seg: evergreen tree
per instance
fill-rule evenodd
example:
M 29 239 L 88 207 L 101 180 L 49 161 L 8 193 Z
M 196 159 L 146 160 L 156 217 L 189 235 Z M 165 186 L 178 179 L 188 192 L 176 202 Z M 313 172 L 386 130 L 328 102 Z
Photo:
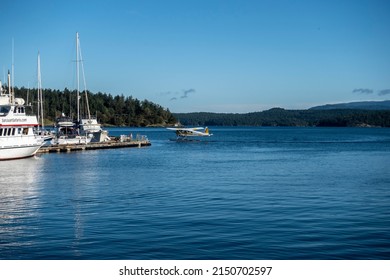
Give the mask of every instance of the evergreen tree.
M 161 126 L 172 125 L 176 123 L 175 117 L 171 114 L 169 110 L 162 107 L 148 100 L 141 101 L 131 96 L 126 97 L 122 95 L 113 96 L 109 94 L 99 92 L 95 94 L 88 91 L 88 100 L 90 112 L 92 116 L 96 116 L 101 123 L 105 125 L 124 126 Z M 47 124 L 54 123 L 56 119 L 63 114 L 71 117 L 76 118 L 77 114 L 76 101 L 77 92 L 75 90 L 71 91 L 65 87 L 64 91 L 48 89 L 43 89 L 44 103 L 44 115 Z M 18 88 L 14 87 L 15 97 L 24 98 L 29 104 L 27 109 L 29 113 L 35 114 L 37 109 L 37 89 Z M 85 100 L 83 91 L 80 94 L 81 98 L 80 107 L 81 115 L 86 117 L 87 113 Z

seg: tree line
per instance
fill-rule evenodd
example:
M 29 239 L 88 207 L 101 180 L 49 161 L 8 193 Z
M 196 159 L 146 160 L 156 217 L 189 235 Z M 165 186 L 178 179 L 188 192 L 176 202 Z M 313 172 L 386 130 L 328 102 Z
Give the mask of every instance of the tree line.
M 186 113 L 174 114 L 177 120 L 182 124 L 186 126 L 308 126 L 350 127 L 363 126 L 390 127 L 390 110 L 383 110 L 379 111 L 350 109 L 316 110 L 287 110 L 280 108 L 275 108 L 265 111 L 242 114 L 226 113 L 208 113 L 204 112 L 194 113 Z
M 274 108 L 269 110 L 242 114 L 234 113 L 211 113 L 207 112 L 189 113 L 173 113 L 159 105 L 147 100 L 142 101 L 131 96 L 118 95 L 114 96 L 106 93 L 92 93 L 87 90 L 89 107 L 91 114 L 96 117 L 101 124 L 115 126 L 134 126 L 138 127 L 151 126 L 172 126 L 178 122 L 185 126 L 317 126 L 346 127 L 365 126 L 390 127 L 390 110 L 335 109 L 321 110 L 287 110 L 280 108 Z M 44 115 L 46 124 L 53 124 L 57 118 L 63 114 L 76 118 L 76 90 L 63 89 L 63 90 L 43 89 L 44 101 Z M 30 106 L 26 106 L 29 113 L 36 113 L 37 103 L 37 89 L 18 88 L 14 87 L 15 96 L 23 98 Z M 83 97 L 84 93 L 80 93 L 81 97 L 80 102 L 82 116 L 86 116 L 86 99 Z
M 121 126 L 135 126 L 139 127 L 148 126 L 165 126 L 175 124 L 176 120 L 170 111 L 159 105 L 145 99 L 142 101 L 130 96 L 126 96 L 120 95 L 114 96 L 110 94 L 99 92 L 95 94 L 87 91 L 89 107 L 91 115 L 97 117 L 98 121 L 104 125 Z M 64 114 L 70 117 L 76 118 L 77 114 L 76 101 L 77 91 L 65 88 L 64 90 L 43 89 L 43 97 L 45 123 L 50 124 L 54 123 L 57 118 Z M 37 109 L 37 89 L 29 89 L 22 87 L 20 88 L 14 87 L 15 96 L 23 98 L 30 106 L 26 106 L 30 113 L 36 113 Z M 82 92 L 80 100 L 81 115 L 86 117 L 87 113 L 86 106 L 87 108 L 86 98 L 84 98 L 85 93 Z

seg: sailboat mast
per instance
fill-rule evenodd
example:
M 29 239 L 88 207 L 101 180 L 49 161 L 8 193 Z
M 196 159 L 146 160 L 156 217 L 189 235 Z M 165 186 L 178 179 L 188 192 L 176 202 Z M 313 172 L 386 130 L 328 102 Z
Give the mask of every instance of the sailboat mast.
M 8 69 L 8 77 L 7 75 L 8 81 L 8 93 L 10 97 L 11 101 L 12 101 L 12 94 L 11 81 L 10 72 Z M 12 102 L 10 103 L 12 104 Z
M 41 79 L 40 60 L 40 54 L 38 51 L 38 55 L 37 68 L 38 66 L 37 72 L 38 78 L 37 76 L 38 82 L 38 124 L 40 121 L 41 125 L 42 130 L 44 126 L 43 108 L 43 104 L 42 85 Z
M 12 64 L 11 68 L 12 74 L 11 80 L 12 78 L 12 85 L 10 79 L 9 84 L 11 84 L 10 91 L 11 104 L 15 104 L 15 99 L 14 90 L 13 86 L 14 88 L 14 38 L 12 38 Z
M 40 100 L 41 102 L 40 95 L 40 54 L 38 50 L 37 63 L 37 79 L 38 83 L 37 88 L 37 112 L 38 124 L 38 128 L 39 130 L 40 118 Z
M 76 67 L 77 85 L 77 118 L 77 122 L 80 123 L 80 108 L 79 85 L 79 35 L 77 31 L 76 33 Z
M 28 81 L 27 93 L 26 100 L 26 104 L 29 105 L 29 98 L 30 90 L 29 83 Z
M 87 112 L 87 116 L 90 121 L 91 117 L 89 106 L 88 97 L 86 82 L 84 67 L 82 55 L 81 46 L 79 46 L 79 55 L 81 66 L 83 81 L 84 85 L 85 103 L 85 108 Z

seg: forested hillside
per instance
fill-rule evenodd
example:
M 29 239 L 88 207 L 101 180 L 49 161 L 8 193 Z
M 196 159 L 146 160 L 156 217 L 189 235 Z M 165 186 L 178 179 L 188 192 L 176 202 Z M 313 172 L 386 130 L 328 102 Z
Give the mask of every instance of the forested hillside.
M 131 96 L 127 97 L 122 95 L 116 96 L 109 94 L 99 92 L 95 94 L 88 92 L 88 98 L 91 115 L 96 116 L 101 123 L 105 125 L 122 126 L 142 126 L 159 125 L 164 126 L 169 125 L 173 125 L 176 121 L 170 111 L 155 103 L 145 100 L 141 101 Z M 44 116 L 47 122 L 52 122 L 63 113 L 68 116 L 76 117 L 77 113 L 76 108 L 76 98 L 77 92 L 66 89 L 62 90 L 43 89 L 44 103 Z M 37 109 L 37 90 L 33 89 L 29 90 L 23 87 L 21 88 L 14 88 L 15 96 L 24 98 L 31 106 L 29 110 L 34 113 Z M 86 116 L 86 101 L 82 92 L 81 105 L 81 114 Z
M 379 111 L 361 110 L 286 110 L 279 108 L 274 108 L 266 111 L 243 114 L 206 113 L 197 113 L 173 114 L 181 124 L 191 126 L 236 126 L 240 125 L 245 126 L 334 126 L 338 127 L 357 126 L 367 126 L 390 127 L 390 110 Z
M 159 105 L 147 100 L 141 101 L 131 96 L 113 95 L 99 92 L 94 94 L 88 91 L 88 98 L 91 115 L 96 116 L 101 124 L 116 126 L 171 126 L 178 122 L 186 126 L 338 126 L 342 127 L 355 126 L 367 126 L 390 127 L 390 110 L 335 109 L 331 110 L 287 110 L 280 108 L 275 108 L 265 111 L 242 114 L 226 113 L 209 113 L 205 112 L 195 113 L 185 113 L 175 114 Z M 68 116 L 76 117 L 76 91 L 43 89 L 44 107 L 46 123 L 52 123 L 63 113 Z M 35 114 L 37 106 L 37 89 L 14 88 L 16 97 L 23 97 L 29 105 L 29 111 Z M 86 115 L 86 105 L 84 97 L 81 93 L 81 115 Z

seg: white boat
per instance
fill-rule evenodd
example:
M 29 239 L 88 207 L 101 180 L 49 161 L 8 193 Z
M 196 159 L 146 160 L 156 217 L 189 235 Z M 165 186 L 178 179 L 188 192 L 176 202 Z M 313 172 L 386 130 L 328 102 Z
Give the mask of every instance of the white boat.
M 92 138 L 85 135 L 80 135 L 79 131 L 76 124 L 73 122 L 72 118 L 67 117 L 63 114 L 61 117 L 56 120 L 56 125 L 57 129 L 56 138 L 52 140 L 52 144 L 62 145 L 77 144 L 86 144 L 90 142 Z
M 91 142 L 102 142 L 110 140 L 107 130 L 103 130 L 100 124 L 98 123 L 96 118 L 91 118 L 89 115 L 89 118 L 83 119 L 81 119 L 80 128 L 81 133 L 82 133 L 88 136 L 91 140 Z
M 27 115 L 24 104 L 26 102 L 21 98 L 15 98 L 10 85 L 10 74 L 8 74 L 8 93 L 4 90 L 0 81 L 0 160 L 4 160 L 24 158 L 34 156 L 44 142 L 44 137 L 39 135 L 36 131 L 38 124 L 37 116 Z

